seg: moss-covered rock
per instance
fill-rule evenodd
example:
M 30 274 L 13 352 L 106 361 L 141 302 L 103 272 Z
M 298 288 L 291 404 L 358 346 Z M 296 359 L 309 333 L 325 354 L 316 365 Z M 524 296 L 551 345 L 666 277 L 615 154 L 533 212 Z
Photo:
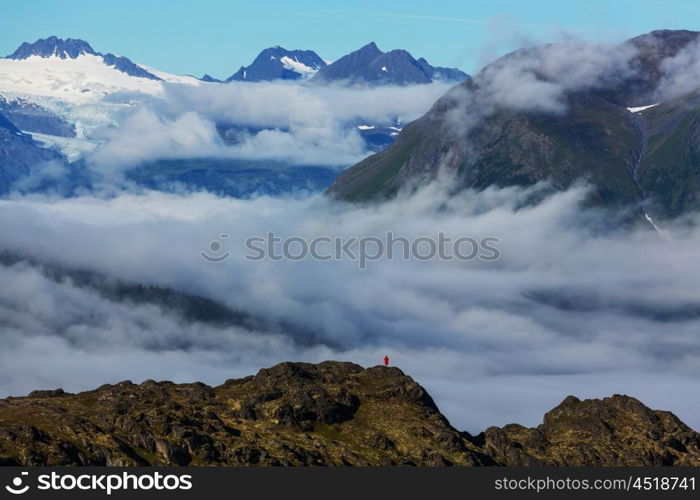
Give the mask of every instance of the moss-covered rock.
M 284 363 L 260 371 L 256 376 L 229 380 L 215 388 L 200 383 L 180 384 L 148 380 L 138 385 L 127 381 L 74 395 L 58 390 L 33 392 L 29 397 L 0 399 L 0 465 L 103 465 L 124 466 L 155 465 L 288 465 L 292 466 L 351 465 L 391 466 L 396 465 L 446 466 L 503 465 L 666 465 L 677 464 L 700 465 L 699 436 L 670 413 L 650 410 L 635 399 L 624 396 L 584 401 L 571 397 L 545 415 L 544 423 L 534 430 L 513 424 L 501 428 L 490 428 L 477 437 L 456 430 L 449 424 L 425 389 L 397 368 L 378 366 L 366 369 L 350 362 L 326 362 L 318 364 Z

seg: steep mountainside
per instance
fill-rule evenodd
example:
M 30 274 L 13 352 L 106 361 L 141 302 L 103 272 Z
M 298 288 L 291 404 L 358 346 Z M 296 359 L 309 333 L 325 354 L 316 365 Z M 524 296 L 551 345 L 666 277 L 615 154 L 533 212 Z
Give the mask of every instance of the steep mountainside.
M 626 396 L 580 401 L 572 396 L 546 415 L 543 424 L 532 430 L 513 424 L 500 428 L 491 427 L 477 437 L 453 429 L 425 390 L 397 368 L 379 366 L 366 369 L 352 363 L 326 362 L 316 365 L 304 363 L 282 363 L 249 377 L 227 381 L 220 386 L 147 381 L 139 385 L 125 382 L 70 396 L 61 390 L 37 391 L 26 397 L 0 400 L 0 465 L 421 465 L 432 466 L 455 465 L 700 465 L 700 437 L 670 413 L 650 410 L 638 401 Z
M 641 190 L 646 195 L 651 195 L 659 211 L 671 215 L 678 215 L 689 209 L 700 207 L 700 94 L 696 92 L 645 110 L 640 113 L 644 129 L 644 154 L 639 162 L 637 176 Z
M 383 151 L 366 159 L 342 173 L 330 189 L 332 195 L 349 200 L 381 199 L 394 195 L 401 187 L 433 178 L 441 167 L 456 173 L 465 187 L 484 188 L 488 186 L 528 185 L 550 179 L 556 187 L 565 188 L 578 178 L 587 177 L 600 186 L 595 198 L 605 202 L 635 202 L 638 198 L 636 188 L 627 171 L 628 160 L 637 142 L 633 115 L 623 107 L 612 104 L 596 96 L 574 95 L 569 98 L 567 115 L 554 116 L 541 113 L 516 113 L 502 111 L 485 118 L 464 137 L 460 137 L 461 130 L 451 126 L 448 116 L 451 109 L 451 95 L 437 103 L 427 115 L 407 125 L 393 144 Z
M 452 172 L 461 187 L 481 189 L 490 186 L 529 185 L 548 180 L 555 189 L 565 189 L 581 179 L 593 184 L 592 202 L 604 206 L 636 206 L 655 215 L 671 217 L 699 206 L 700 169 L 697 160 L 697 94 L 693 93 L 652 107 L 659 99 L 657 89 L 664 76 L 664 61 L 698 40 L 699 33 L 683 31 L 660 31 L 632 39 L 617 49 L 634 51 L 633 57 L 601 76 L 597 84 L 582 88 L 574 87 L 562 93 L 564 112 L 537 109 L 521 110 L 500 103 L 521 90 L 515 83 L 493 102 L 486 102 L 493 93 L 493 71 L 518 73 L 528 59 L 540 62 L 537 50 L 545 52 L 552 46 L 516 52 L 498 60 L 471 80 L 453 89 L 436 103 L 426 115 L 405 127 L 395 142 L 387 149 L 362 161 L 341 174 L 329 191 L 335 197 L 354 201 L 387 199 L 401 189 L 414 187 L 432 179 L 441 171 Z M 531 73 L 540 82 L 549 82 L 545 67 Z M 526 79 L 524 85 L 533 83 Z
M 416 61 L 406 50 L 393 50 L 387 53 L 383 52 L 372 42 L 355 51 L 342 57 L 319 71 L 314 77 L 314 81 L 325 83 L 337 82 L 354 84 L 358 83 L 376 85 L 390 84 L 397 85 L 423 84 L 438 80 L 449 81 L 462 81 L 468 79 L 468 75 L 455 68 L 432 67 L 423 57 Z

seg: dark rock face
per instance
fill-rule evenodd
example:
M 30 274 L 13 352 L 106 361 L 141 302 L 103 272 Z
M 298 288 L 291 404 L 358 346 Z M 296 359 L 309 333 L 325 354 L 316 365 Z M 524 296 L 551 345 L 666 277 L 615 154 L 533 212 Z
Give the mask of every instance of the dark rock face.
M 390 82 L 394 84 L 403 85 L 415 83 L 432 83 L 432 75 L 426 72 L 408 52 L 404 50 L 393 50 L 389 52 L 382 54 L 373 60 L 365 72 L 362 78 L 369 82 Z
M 88 42 L 78 39 L 62 39 L 55 36 L 52 36 L 45 39 L 40 39 L 33 43 L 24 42 L 14 53 L 8 56 L 9 59 L 15 59 L 19 60 L 28 58 L 34 56 L 45 58 L 56 56 L 62 59 L 75 59 L 82 55 L 88 55 L 101 56 L 104 62 L 109 66 L 113 66 L 118 70 L 131 76 L 140 77 L 160 81 L 161 79 L 134 63 L 126 57 L 119 56 L 109 53 L 104 55 L 95 51 Z
M 113 54 L 109 53 L 102 56 L 104 62 L 109 66 L 113 66 L 118 70 L 131 76 L 139 77 L 159 81 L 163 80 L 134 63 L 128 58 L 120 56 L 116 56 Z
M 0 115 L 0 129 L 2 129 L 6 132 L 17 136 L 21 136 L 23 135 L 18 127 L 12 123 L 9 119 L 2 115 Z
M 11 59 L 26 59 L 32 56 L 47 57 L 56 56 L 62 59 L 70 58 L 74 59 L 81 55 L 85 54 L 98 55 L 87 42 L 82 40 L 69 38 L 64 40 L 54 36 L 44 39 L 40 39 L 33 43 L 24 42 L 20 46 L 14 53 L 7 57 Z
M 565 113 L 553 113 L 535 110 L 520 111 L 483 102 L 484 77 L 490 69 L 533 53 L 537 48 L 518 51 L 495 62 L 474 78 L 453 89 L 440 99 L 426 115 L 406 126 L 392 145 L 343 172 L 328 191 L 332 196 L 352 201 L 385 200 L 402 189 L 409 189 L 434 179 L 440 169 L 453 173 L 459 187 L 481 189 L 491 186 L 529 186 L 545 180 L 556 190 L 566 189 L 579 180 L 587 180 L 594 187 L 589 201 L 598 206 L 640 208 L 658 217 L 673 217 L 700 206 L 700 171 L 698 167 L 700 132 L 696 124 L 700 106 L 700 98 L 696 92 L 638 113 L 629 112 L 626 108 L 658 102 L 656 90 L 662 77 L 662 61 L 699 39 L 700 33 L 684 31 L 659 31 L 624 42 L 619 50 L 634 48 L 635 54 L 624 68 L 614 68 L 593 88 L 567 91 L 563 96 Z
M 435 80 L 454 81 L 466 80 L 469 76 L 457 69 L 447 68 L 436 68 L 429 65 L 426 60 L 422 58 L 417 61 L 406 50 L 393 50 L 387 53 L 382 52 L 375 43 L 371 42 L 363 47 L 341 58 L 319 71 L 314 77 L 315 81 L 327 83 L 331 82 L 358 83 L 378 85 L 385 84 L 402 85 L 430 83 Z
M 570 397 L 545 416 L 544 424 L 533 430 L 512 424 L 501 429 L 492 427 L 476 437 L 452 428 L 424 389 L 399 369 L 380 366 L 365 369 L 353 363 L 326 362 L 318 364 L 284 363 L 260 371 L 256 376 L 229 380 L 217 387 L 149 381 L 136 385 L 129 381 L 74 395 L 61 390 L 32 392 L 29 397 L 0 399 L 0 465 L 368 465 L 379 466 L 404 465 L 442 466 L 507 465 L 700 465 L 699 436 L 670 413 L 650 410 L 635 399 L 624 396 L 583 401 Z
M 246 81 L 253 82 L 279 80 L 296 80 L 310 76 L 296 69 L 293 63 L 297 63 L 307 67 L 311 71 L 317 71 L 326 66 L 326 62 L 312 50 L 288 50 L 278 46 L 264 49 L 256 58 L 250 66 L 242 67 L 225 81 Z

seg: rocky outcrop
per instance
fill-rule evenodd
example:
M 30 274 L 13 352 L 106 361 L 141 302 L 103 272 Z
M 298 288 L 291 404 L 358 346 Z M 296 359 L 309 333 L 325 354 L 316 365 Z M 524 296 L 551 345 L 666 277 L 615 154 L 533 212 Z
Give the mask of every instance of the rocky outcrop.
M 227 381 L 217 388 L 206 385 L 148 381 L 138 385 L 127 381 L 78 394 L 68 394 L 61 390 L 36 391 L 25 397 L 0 400 L 0 465 L 94 465 L 98 466 L 179 465 L 395 466 L 400 465 L 437 466 L 521 465 L 700 465 L 700 437 L 670 413 L 650 410 L 633 398 L 622 396 L 582 402 L 572 396 L 546 415 L 543 424 L 532 430 L 514 424 L 499 428 L 492 427 L 476 437 L 452 428 L 423 387 L 398 369 L 380 366 L 365 369 L 353 363 L 325 362 L 320 364 L 284 363 L 259 371 L 258 375 Z
M 545 414 L 543 424 L 535 428 L 527 428 L 514 424 L 499 428 L 492 427 L 486 430 L 482 437 L 489 454 L 498 462 L 511 466 L 549 465 L 600 466 L 627 466 L 698 465 L 700 461 L 700 435 L 689 428 L 670 412 L 651 410 L 637 400 L 628 396 L 617 395 L 603 399 L 582 400 L 570 395 L 557 407 Z

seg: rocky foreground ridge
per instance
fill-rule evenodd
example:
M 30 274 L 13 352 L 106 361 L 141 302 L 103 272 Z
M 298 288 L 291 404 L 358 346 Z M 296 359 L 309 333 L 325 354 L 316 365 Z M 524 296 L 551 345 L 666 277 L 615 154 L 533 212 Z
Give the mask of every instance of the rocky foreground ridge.
M 543 423 L 534 429 L 511 424 L 502 428 L 490 427 L 476 437 L 453 428 L 421 386 L 397 368 L 378 366 L 366 369 L 350 362 L 326 362 L 318 364 L 284 363 L 259 371 L 258 375 L 227 381 L 219 386 L 148 381 L 138 385 L 125 382 L 74 395 L 58 390 L 33 392 L 28 397 L 0 399 L 0 465 L 101 465 L 124 466 L 151 465 L 372 465 L 467 466 L 490 465 L 700 465 L 700 436 L 669 412 L 650 409 L 634 398 L 618 395 L 600 400 L 580 400 L 571 396 L 545 415 Z

